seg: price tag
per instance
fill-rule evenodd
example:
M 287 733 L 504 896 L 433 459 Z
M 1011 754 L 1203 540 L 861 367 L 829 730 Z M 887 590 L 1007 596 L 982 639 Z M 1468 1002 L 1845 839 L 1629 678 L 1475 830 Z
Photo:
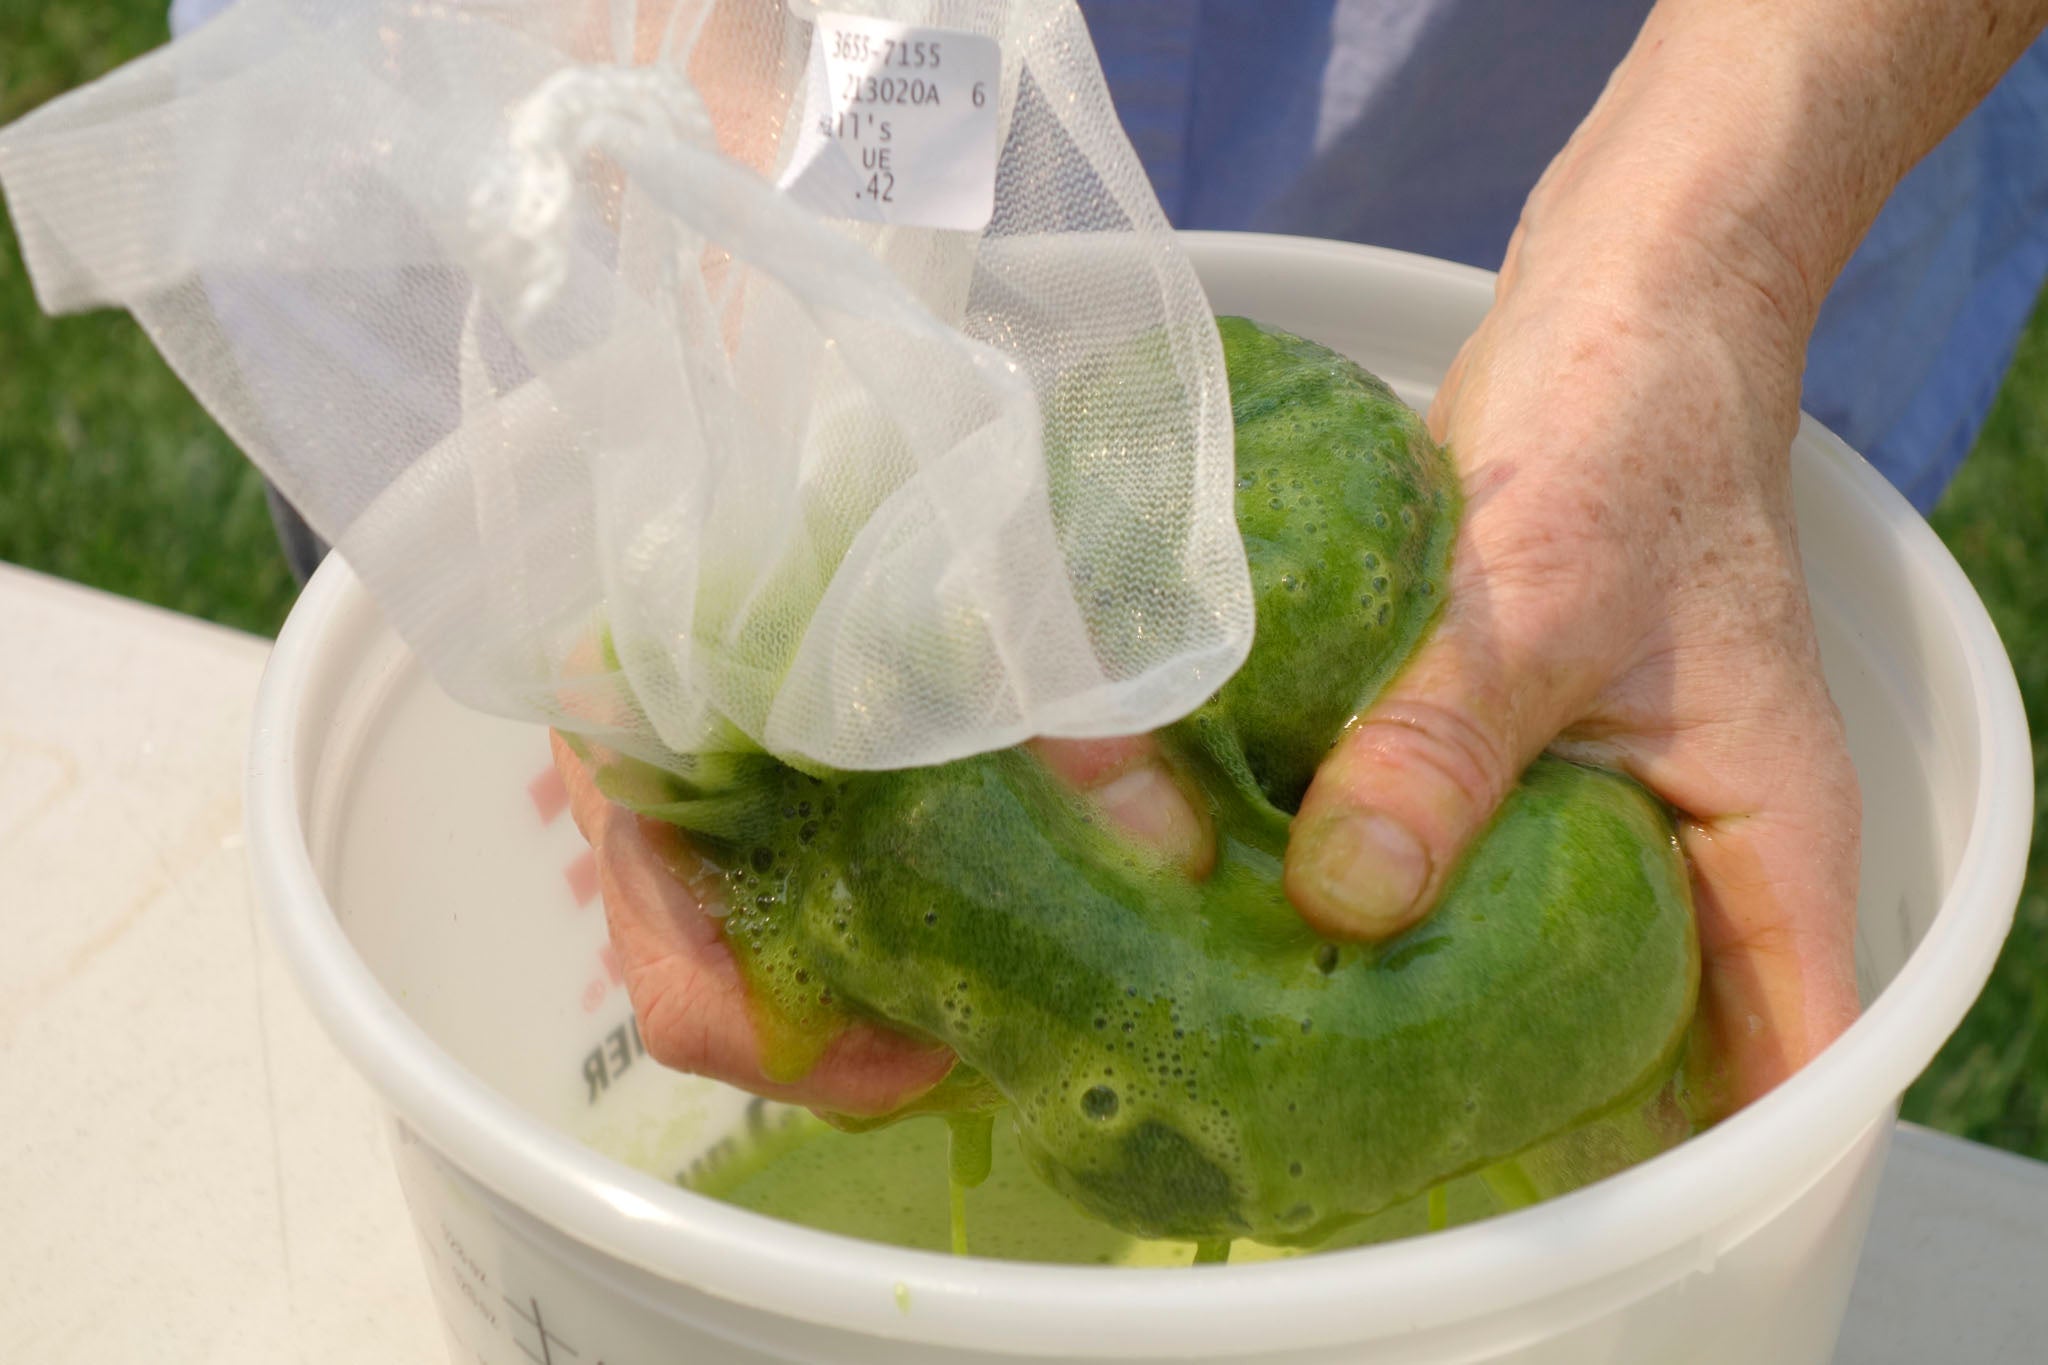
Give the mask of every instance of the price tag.
M 794 154 L 778 184 L 794 199 L 824 216 L 945 229 L 980 230 L 991 218 L 997 154 L 997 104 L 1002 70 L 999 42 L 979 34 L 828 13 L 816 20 L 806 78 L 805 112 Z

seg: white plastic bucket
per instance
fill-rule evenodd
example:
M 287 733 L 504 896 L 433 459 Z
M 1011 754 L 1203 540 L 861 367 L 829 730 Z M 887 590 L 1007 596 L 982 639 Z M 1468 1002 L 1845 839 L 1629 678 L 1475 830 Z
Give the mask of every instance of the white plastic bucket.
M 1416 1240 L 1274 1264 L 1120 1271 L 962 1259 L 842 1239 L 699 1198 L 660 1176 L 741 1122 L 748 1108 L 736 1091 L 659 1070 L 640 1052 L 568 821 L 527 788 L 547 764 L 539 730 L 461 711 L 428 684 L 343 563 L 330 559 L 292 613 L 265 675 L 252 745 L 247 821 L 258 890 L 313 1007 L 393 1111 L 396 1156 L 454 1356 L 462 1365 L 655 1360 L 908 1362 L 989 1358 L 1457 1362 L 1826 1362 L 1832 1351 L 1901 1092 L 1955 1026 L 1981 987 L 2010 924 L 2027 852 L 2033 788 L 2024 719 L 2010 667 L 1979 601 L 1923 520 L 1853 452 L 1809 420 L 1793 452 L 1802 542 L 1830 680 L 1844 711 L 1867 803 L 1858 970 L 1870 1008 L 1835 1046 L 1772 1096 L 1680 1149 L 1593 1187 L 1520 1213 Z M 1214 303 L 1344 349 L 1420 402 L 1491 300 L 1491 275 L 1388 251 L 1284 238 L 1195 233 L 1186 240 Z

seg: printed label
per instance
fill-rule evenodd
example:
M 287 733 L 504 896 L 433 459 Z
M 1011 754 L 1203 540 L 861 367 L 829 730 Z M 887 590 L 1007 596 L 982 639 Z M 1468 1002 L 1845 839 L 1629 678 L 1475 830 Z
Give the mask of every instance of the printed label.
M 827 217 L 970 231 L 985 227 L 992 213 L 997 147 L 997 105 L 1001 73 L 1001 49 L 994 39 L 970 32 L 915 26 L 848 15 L 824 14 L 816 20 L 806 80 L 805 113 L 794 155 L 779 184 L 796 201 Z

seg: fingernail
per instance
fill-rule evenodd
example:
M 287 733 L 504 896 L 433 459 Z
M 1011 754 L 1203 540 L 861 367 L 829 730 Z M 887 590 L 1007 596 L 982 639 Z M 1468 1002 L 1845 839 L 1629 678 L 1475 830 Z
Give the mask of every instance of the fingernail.
M 1428 855 L 1416 838 L 1400 824 L 1379 814 L 1345 813 L 1327 817 L 1307 831 L 1293 883 L 1298 891 L 1313 897 L 1325 916 L 1351 926 L 1361 936 L 1373 938 L 1388 936 L 1410 924 L 1430 871 Z
M 1163 768 L 1148 763 L 1132 769 L 1097 790 L 1094 796 L 1110 820 L 1122 830 L 1177 862 L 1192 864 L 1199 858 L 1203 843 L 1203 828 L 1185 794 Z

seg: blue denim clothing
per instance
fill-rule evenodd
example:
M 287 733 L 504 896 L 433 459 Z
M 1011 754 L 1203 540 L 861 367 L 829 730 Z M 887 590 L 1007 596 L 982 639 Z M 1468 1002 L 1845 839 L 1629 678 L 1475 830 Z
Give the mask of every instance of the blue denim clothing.
M 1591 104 L 1651 8 L 1646 0 L 1081 0 L 1120 115 L 1171 219 L 1179 226 L 1288 232 L 1361 241 L 1497 268 L 1527 192 Z M 2048 42 L 2031 49 L 1976 111 L 1902 183 L 1828 297 L 1809 353 L 1804 405 L 1867 456 L 1923 511 L 1937 499 L 1979 431 L 2048 269 Z

